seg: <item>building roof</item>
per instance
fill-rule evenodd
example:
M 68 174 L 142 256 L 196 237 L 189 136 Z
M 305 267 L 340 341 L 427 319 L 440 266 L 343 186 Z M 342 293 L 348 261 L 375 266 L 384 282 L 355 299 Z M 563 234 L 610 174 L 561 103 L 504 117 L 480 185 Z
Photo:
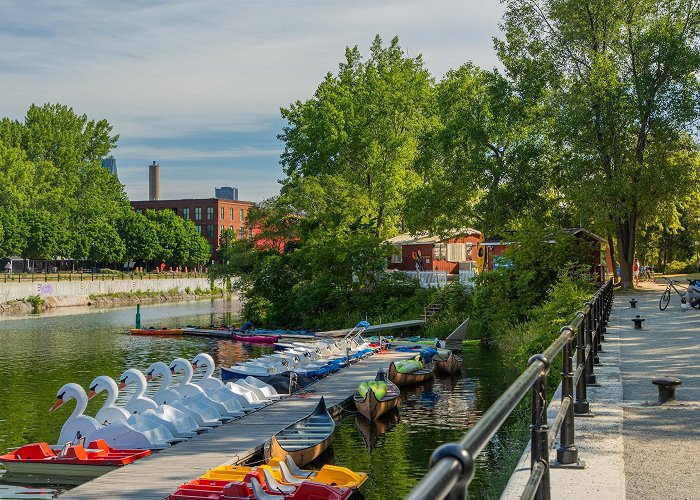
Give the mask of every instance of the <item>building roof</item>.
M 607 243 L 606 239 L 592 232 L 582 228 L 565 228 L 549 234 L 544 237 L 545 240 L 549 240 L 551 243 L 558 236 L 564 234 L 569 234 L 573 236 L 586 236 L 597 241 L 601 243 Z
M 242 200 L 235 200 L 224 198 L 211 197 L 209 198 L 194 198 L 172 199 L 144 200 L 131 200 L 130 203 L 151 203 L 155 204 L 162 203 L 181 203 L 185 202 L 189 203 L 194 202 L 199 202 L 203 203 L 210 202 L 218 202 L 220 201 L 226 203 L 242 204 L 255 205 L 255 202 Z
M 438 235 L 431 235 L 427 233 L 420 233 L 413 235 L 409 233 L 403 233 L 387 240 L 388 243 L 396 245 L 429 244 L 441 242 L 453 238 L 461 236 L 465 236 L 480 235 L 480 232 L 471 228 L 463 228 L 461 229 L 453 229 L 442 236 Z

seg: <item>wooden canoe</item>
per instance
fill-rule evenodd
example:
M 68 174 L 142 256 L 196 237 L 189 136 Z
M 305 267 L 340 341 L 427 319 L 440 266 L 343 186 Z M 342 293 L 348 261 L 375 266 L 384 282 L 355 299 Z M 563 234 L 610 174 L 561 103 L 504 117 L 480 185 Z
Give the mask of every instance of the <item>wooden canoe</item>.
M 369 420 L 375 420 L 395 407 L 399 402 L 400 390 L 396 385 L 386 378 L 386 372 L 380 369 L 375 378 L 376 381 L 383 381 L 387 383 L 387 391 L 385 396 L 382 400 L 378 400 L 372 390 L 368 390 L 364 398 L 356 391 L 354 398 L 355 404 L 358 411 Z
M 435 367 L 435 372 L 440 375 L 447 375 L 449 376 L 454 375 L 460 372 L 462 367 L 462 358 L 454 354 L 453 352 L 446 349 L 439 350 L 439 354 L 433 357 L 433 363 Z
M 140 335 L 180 335 L 184 333 L 184 328 L 141 328 L 139 329 L 135 328 L 130 329 L 131 334 Z
M 396 370 L 395 363 L 392 361 L 389 367 L 388 379 L 400 388 L 406 386 L 421 383 L 434 377 L 434 366 L 432 363 L 419 370 L 409 373 L 401 373 Z
M 280 461 L 288 454 L 299 467 L 303 467 L 315 459 L 329 447 L 332 441 L 335 429 L 335 422 L 327 410 L 324 398 L 322 396 L 316 408 L 310 415 L 301 419 L 282 430 L 272 437 L 269 453 L 269 458 L 274 458 Z

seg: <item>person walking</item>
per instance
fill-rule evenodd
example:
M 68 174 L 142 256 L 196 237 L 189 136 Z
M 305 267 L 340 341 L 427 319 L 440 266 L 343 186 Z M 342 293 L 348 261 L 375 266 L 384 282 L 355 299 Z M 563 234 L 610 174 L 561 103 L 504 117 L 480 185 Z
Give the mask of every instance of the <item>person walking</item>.
M 640 265 L 639 260 L 635 259 L 633 266 L 633 270 L 634 282 L 635 287 L 638 286 L 639 281 Z

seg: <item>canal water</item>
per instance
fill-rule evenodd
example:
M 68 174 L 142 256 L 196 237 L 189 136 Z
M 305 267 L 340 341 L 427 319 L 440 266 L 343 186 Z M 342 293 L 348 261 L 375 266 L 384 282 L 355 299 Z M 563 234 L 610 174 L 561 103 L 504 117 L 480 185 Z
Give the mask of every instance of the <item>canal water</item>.
M 62 425 L 73 409 L 73 401 L 52 413 L 48 412 L 60 387 L 69 381 L 86 387 L 97 375 L 109 375 L 117 379 L 126 368 L 135 367 L 143 370 L 154 361 L 169 362 L 176 357 L 192 358 L 199 352 L 209 352 L 219 365 L 230 365 L 271 351 L 270 347 L 255 346 L 222 339 L 194 337 L 153 337 L 127 335 L 128 329 L 134 323 L 135 307 L 98 310 L 89 313 L 36 315 L 0 321 L 0 453 L 27 443 L 41 441 L 56 442 Z M 368 499 L 401 498 L 424 474 L 431 451 L 441 443 L 456 440 L 479 419 L 481 415 L 517 375 L 503 370 L 497 354 L 474 347 L 463 350 L 464 366 L 461 376 L 439 379 L 404 391 L 397 411 L 372 424 L 349 410 L 339 423 L 333 446 L 323 459 L 335 464 L 369 472 L 370 478 L 360 491 Z M 496 436 L 478 459 L 478 471 L 470 489 L 470 498 L 497 498 L 527 438 L 527 424 L 516 417 Z M 234 301 L 215 300 L 141 306 L 141 317 L 143 326 L 205 325 L 234 322 L 241 305 Z M 0 499 L 55 499 L 66 487 L 30 484 L 15 478 L 0 477 Z M 90 401 L 86 414 L 93 416 L 105 400 L 101 395 Z

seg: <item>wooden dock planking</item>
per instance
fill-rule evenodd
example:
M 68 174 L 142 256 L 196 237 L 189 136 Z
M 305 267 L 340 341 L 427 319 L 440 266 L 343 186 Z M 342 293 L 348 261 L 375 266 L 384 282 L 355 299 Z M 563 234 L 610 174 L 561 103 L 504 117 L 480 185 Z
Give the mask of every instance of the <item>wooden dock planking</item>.
M 371 356 L 313 384 L 300 393 L 286 398 L 215 429 L 104 475 L 66 492 L 61 499 L 162 499 L 174 491 L 182 484 L 200 476 L 210 469 L 225 464 L 229 465 L 239 463 L 262 449 L 271 436 L 312 412 L 320 397 L 324 396 L 330 412 L 335 416 L 342 412 L 343 405 L 350 400 L 360 382 L 374 378 L 378 369 L 387 369 L 390 362 L 407 358 L 410 354 L 393 352 Z

